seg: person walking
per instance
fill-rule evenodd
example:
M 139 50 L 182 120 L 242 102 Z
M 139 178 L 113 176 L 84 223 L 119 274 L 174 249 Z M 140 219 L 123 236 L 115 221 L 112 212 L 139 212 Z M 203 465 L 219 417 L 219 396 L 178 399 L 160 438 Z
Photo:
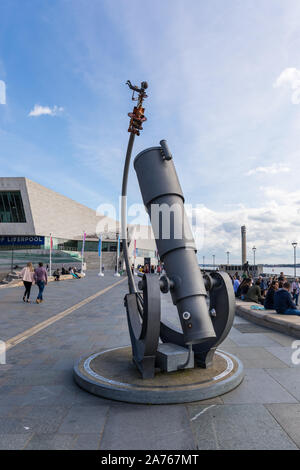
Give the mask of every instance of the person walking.
M 30 303 L 30 293 L 32 285 L 34 281 L 34 271 L 33 266 L 31 262 L 28 262 L 26 267 L 23 268 L 20 274 L 22 278 L 25 289 L 25 292 L 23 297 L 23 301 L 29 303 Z M 27 301 L 26 299 L 27 296 Z
M 38 304 L 42 302 L 43 302 L 43 293 L 44 289 L 47 284 L 48 280 L 47 272 L 45 268 L 44 269 L 43 264 L 44 263 L 40 262 L 39 267 L 35 269 L 34 276 L 35 281 L 39 289 L 39 292 L 36 301 Z
M 298 301 L 300 289 L 299 279 L 297 278 L 293 281 L 292 286 L 292 290 L 293 300 L 295 303 L 297 307 L 298 305 Z

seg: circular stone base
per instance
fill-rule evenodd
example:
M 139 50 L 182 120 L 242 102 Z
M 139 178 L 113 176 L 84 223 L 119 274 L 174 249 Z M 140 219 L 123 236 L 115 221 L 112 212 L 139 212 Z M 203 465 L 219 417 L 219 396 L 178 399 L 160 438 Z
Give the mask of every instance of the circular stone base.
M 109 399 L 134 403 L 157 404 L 182 403 L 198 401 L 218 396 L 230 391 L 240 384 L 244 376 L 242 363 L 234 356 L 226 352 L 217 350 L 215 354 L 212 367 L 205 369 L 200 368 L 188 369 L 167 373 L 158 371 L 153 379 L 142 379 L 132 360 L 132 352 L 131 347 L 121 347 L 96 353 L 87 357 L 81 357 L 74 367 L 74 377 L 76 382 L 80 387 L 93 394 Z

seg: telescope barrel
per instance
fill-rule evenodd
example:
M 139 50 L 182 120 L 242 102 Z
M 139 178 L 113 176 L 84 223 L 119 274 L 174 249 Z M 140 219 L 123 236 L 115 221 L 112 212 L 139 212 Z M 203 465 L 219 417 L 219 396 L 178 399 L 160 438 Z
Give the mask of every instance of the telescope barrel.
M 138 179 L 143 201 L 150 218 L 156 242 L 158 252 L 163 263 L 168 277 L 172 282 L 171 293 L 173 302 L 177 307 L 186 344 L 196 344 L 208 339 L 216 337 L 206 301 L 207 295 L 202 275 L 198 265 L 195 242 L 191 230 L 184 208 L 184 196 L 180 185 L 171 154 L 167 145 L 166 141 L 161 141 L 162 146 L 149 148 L 139 153 L 134 160 L 134 166 Z

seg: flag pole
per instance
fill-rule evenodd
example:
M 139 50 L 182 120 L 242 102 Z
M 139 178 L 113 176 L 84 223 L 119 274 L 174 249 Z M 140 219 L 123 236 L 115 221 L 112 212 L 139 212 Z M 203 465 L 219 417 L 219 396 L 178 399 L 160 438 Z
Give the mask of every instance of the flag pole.
M 100 261 L 99 272 L 98 276 L 103 277 L 104 275 L 104 273 L 102 271 L 102 239 L 101 235 L 99 239 L 98 250 L 99 259 Z
M 49 262 L 49 276 L 51 276 L 52 270 L 52 235 L 50 232 L 50 255 L 49 259 L 50 257 Z
M 134 266 L 133 273 L 135 276 L 136 272 L 136 238 L 134 241 Z
M 117 262 L 116 271 L 114 275 L 114 276 L 119 277 L 120 275 L 118 271 L 119 260 L 120 244 L 120 235 L 118 234 L 117 251 Z
M 81 273 L 83 273 L 83 269 L 84 257 L 84 252 L 85 242 L 86 234 L 85 230 L 83 235 L 82 250 L 82 256 L 81 269 Z

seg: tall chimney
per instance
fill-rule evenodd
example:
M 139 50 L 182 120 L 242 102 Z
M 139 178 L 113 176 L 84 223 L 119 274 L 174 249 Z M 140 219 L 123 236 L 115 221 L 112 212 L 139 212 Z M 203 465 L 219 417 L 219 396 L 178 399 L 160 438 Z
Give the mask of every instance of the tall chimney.
M 245 264 L 247 260 L 246 249 L 246 226 L 242 226 L 241 229 L 241 238 L 242 256 L 242 265 L 244 265 Z

